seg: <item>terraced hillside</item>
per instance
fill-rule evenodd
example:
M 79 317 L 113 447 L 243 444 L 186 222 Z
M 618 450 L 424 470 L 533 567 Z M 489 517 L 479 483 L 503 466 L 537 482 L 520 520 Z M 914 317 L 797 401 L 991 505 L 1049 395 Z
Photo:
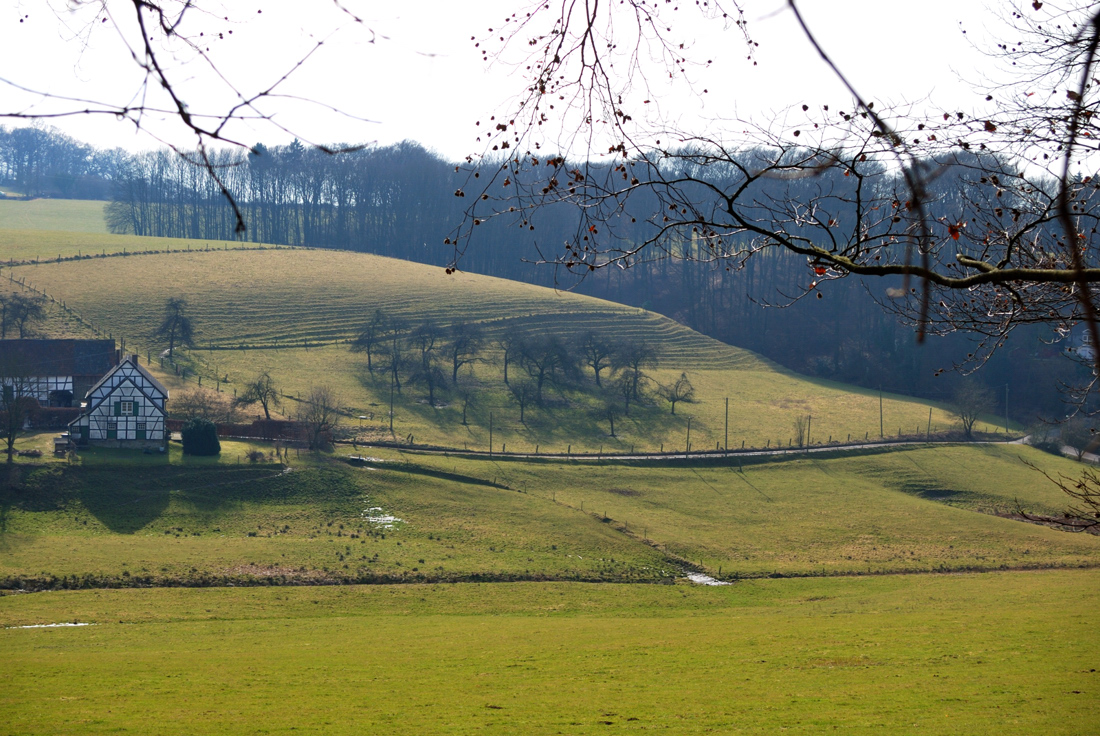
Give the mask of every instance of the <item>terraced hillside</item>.
M 368 437 L 391 437 L 384 414 L 389 398 L 389 378 L 367 370 L 364 356 L 351 353 L 346 342 L 376 309 L 414 324 L 431 318 L 443 326 L 462 320 L 482 323 L 490 339 L 508 324 L 530 335 L 554 334 L 568 341 L 591 329 L 616 340 L 650 343 L 659 357 L 649 386 L 672 382 L 684 371 L 696 387 L 695 402 L 681 406 L 674 417 L 658 398 L 633 407 L 629 416 L 619 416 L 613 436 L 598 395 L 589 390 L 557 389 L 544 406 L 526 413 L 523 421 L 503 382 L 500 352 L 488 344 L 478 365 L 464 370 L 463 384 L 477 390 L 464 419 L 459 390 L 446 387 L 430 406 L 421 387 L 408 386 L 395 399 L 395 435 L 433 444 L 484 447 L 492 422 L 494 446 L 520 450 L 606 450 L 712 448 L 727 443 L 725 400 L 730 399 L 728 438 L 730 447 L 787 445 L 797 416 L 812 416 L 811 439 L 818 442 L 903 433 L 916 434 L 945 429 L 954 423 L 946 412 L 919 401 L 887 396 L 881 407 L 876 393 L 796 376 L 751 353 L 713 340 L 659 315 L 596 299 L 473 274 L 447 275 L 443 269 L 356 253 L 281 249 L 227 250 L 211 249 L 48 262 L 18 266 L 8 270 L 107 333 L 144 353 L 155 354 L 164 347 L 150 338 L 168 296 L 186 297 L 196 329 L 196 349 L 192 351 L 188 368 L 232 391 L 263 370 L 269 371 L 289 398 L 282 411 L 293 414 L 297 398 L 319 382 L 333 387 L 347 413 Z

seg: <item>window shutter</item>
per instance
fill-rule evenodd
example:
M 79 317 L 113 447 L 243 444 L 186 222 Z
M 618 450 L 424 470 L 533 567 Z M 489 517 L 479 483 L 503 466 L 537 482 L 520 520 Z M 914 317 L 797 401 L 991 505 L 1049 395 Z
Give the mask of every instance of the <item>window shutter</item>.
M 121 401 L 115 401 L 114 404 L 114 413 L 113 411 L 114 416 L 121 416 Z
M 141 403 L 139 399 L 135 399 L 133 403 L 133 416 L 141 416 Z

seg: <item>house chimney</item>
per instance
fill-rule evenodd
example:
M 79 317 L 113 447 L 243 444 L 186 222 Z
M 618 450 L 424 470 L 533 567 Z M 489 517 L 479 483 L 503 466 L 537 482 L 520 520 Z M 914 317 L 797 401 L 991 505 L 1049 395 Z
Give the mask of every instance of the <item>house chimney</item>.
M 139 361 L 139 355 L 134 353 L 131 357 L 131 361 L 135 366 L 138 365 Z

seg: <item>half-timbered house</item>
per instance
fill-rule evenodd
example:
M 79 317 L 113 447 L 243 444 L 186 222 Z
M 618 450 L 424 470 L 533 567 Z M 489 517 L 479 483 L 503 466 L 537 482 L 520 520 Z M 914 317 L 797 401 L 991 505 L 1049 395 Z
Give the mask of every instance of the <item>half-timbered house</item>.
M 70 436 L 76 444 L 116 447 L 163 447 L 168 440 L 165 419 L 169 391 L 139 363 L 137 354 L 123 360 L 86 393 L 84 412 L 69 425 Z
M 80 399 L 113 367 L 120 363 L 114 340 L 39 339 L 15 340 L 0 340 L 0 381 L 7 389 L 28 398 L 35 398 L 42 407 L 62 407 L 79 406 Z

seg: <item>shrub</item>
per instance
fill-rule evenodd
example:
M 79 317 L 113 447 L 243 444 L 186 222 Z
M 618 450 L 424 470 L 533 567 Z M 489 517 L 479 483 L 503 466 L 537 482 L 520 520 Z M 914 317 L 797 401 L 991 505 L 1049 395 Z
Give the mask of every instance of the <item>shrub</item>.
M 1029 437 L 1028 442 L 1031 446 L 1049 453 L 1061 456 L 1063 444 L 1059 427 L 1046 424 L 1041 424 L 1029 428 L 1028 433 Z
M 255 463 L 265 460 L 266 455 L 263 451 L 254 449 L 247 452 L 246 456 L 250 462 Z
M 221 449 L 216 427 L 214 423 L 206 419 L 196 417 L 189 420 L 183 427 L 181 432 L 184 454 L 199 456 L 209 456 L 218 455 Z

